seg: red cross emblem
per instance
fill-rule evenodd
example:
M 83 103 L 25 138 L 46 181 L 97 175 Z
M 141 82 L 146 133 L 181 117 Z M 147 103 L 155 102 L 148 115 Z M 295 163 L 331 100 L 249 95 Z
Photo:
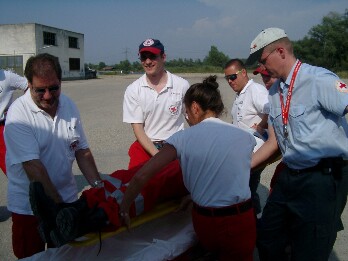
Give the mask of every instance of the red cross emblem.
M 336 89 L 341 92 L 348 92 L 347 84 L 344 84 L 346 83 L 340 81 L 336 81 Z

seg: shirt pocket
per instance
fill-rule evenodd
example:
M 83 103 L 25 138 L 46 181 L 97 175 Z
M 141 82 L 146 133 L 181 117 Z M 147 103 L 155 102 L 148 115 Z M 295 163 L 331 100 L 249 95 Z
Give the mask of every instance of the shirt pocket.
M 271 123 L 272 123 L 275 133 L 282 133 L 283 135 L 283 129 L 282 127 L 283 125 L 281 112 L 281 108 L 272 108 L 270 111 L 269 115 Z
M 305 126 L 304 124 L 306 108 L 304 105 L 295 105 L 297 106 L 292 106 L 290 107 L 289 116 L 289 123 L 291 127 L 293 137 L 298 140 L 301 139 L 302 135 L 302 131 Z

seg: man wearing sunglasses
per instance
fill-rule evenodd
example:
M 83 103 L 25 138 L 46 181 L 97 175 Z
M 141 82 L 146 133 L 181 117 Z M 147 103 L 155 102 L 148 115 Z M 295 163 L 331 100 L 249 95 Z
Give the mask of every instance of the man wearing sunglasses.
M 276 179 L 271 193 L 264 208 L 262 218 L 262 226 L 258 234 L 258 247 L 261 260 L 287 260 L 284 251 L 286 244 L 291 243 L 291 260 L 328 260 L 336 238 L 337 231 L 343 229 L 342 223 L 340 218 L 347 200 L 348 178 L 348 131 L 347 122 L 344 116 L 348 111 L 348 86 L 332 72 L 323 68 L 313 66 L 303 63 L 294 56 L 292 44 L 286 33 L 281 28 L 269 28 L 262 31 L 252 42 L 250 48 L 250 55 L 246 63 L 251 64 L 257 61 L 268 72 L 271 77 L 279 78 L 271 88 L 269 92 L 270 109 L 268 130 L 269 138 L 264 144 L 253 156 L 252 167 L 256 167 L 266 161 L 279 147 L 282 153 L 284 166 Z
M 250 79 L 249 79 L 245 65 L 240 59 L 232 59 L 226 63 L 224 70 L 225 78 L 230 86 L 236 93 L 236 97 L 233 103 L 231 112 L 233 125 L 253 133 L 257 144 L 253 151 L 256 151 L 263 143 L 265 138 L 256 129 L 264 130 L 267 126 L 268 108 L 268 92 L 266 88 Z M 251 173 L 250 182 L 251 197 L 253 202 L 256 215 L 261 213 L 261 208 L 260 199 L 257 190 L 260 180 L 260 176 L 263 169 L 261 169 Z
M 130 147 L 129 152 L 130 159 L 129 168 L 133 168 L 145 162 L 158 152 L 163 145 L 163 141 L 170 137 L 174 133 L 184 128 L 184 119 L 185 109 L 182 103 L 184 95 L 189 87 L 188 81 L 165 70 L 165 66 L 166 56 L 163 45 L 158 39 L 147 39 L 139 45 L 139 57 L 145 74 L 127 87 L 124 97 L 123 108 L 123 121 L 132 125 L 136 140 Z
M 28 59 L 25 69 L 25 75 L 28 80 L 29 90 L 14 102 L 8 111 L 5 129 L 5 140 L 7 148 L 6 161 L 8 180 L 8 208 L 12 213 L 12 241 L 14 254 L 19 258 L 23 258 L 45 250 L 45 242 L 51 247 L 50 232 L 55 229 L 55 225 L 41 222 L 34 216 L 29 201 L 29 182 L 36 181 L 42 183 L 45 191 L 56 203 L 71 202 L 77 199 L 78 190 L 72 170 L 72 165 L 76 157 L 78 166 L 90 185 L 95 184 L 100 178 L 93 156 L 89 148 L 82 126 L 79 112 L 75 104 L 68 97 L 61 93 L 61 83 L 62 71 L 57 57 L 47 54 L 40 54 Z

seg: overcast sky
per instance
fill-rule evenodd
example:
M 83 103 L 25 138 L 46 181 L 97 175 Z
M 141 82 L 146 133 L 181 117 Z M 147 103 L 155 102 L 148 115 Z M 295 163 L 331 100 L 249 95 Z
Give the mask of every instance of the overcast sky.
M 270 27 L 279 27 L 284 29 L 291 40 L 298 40 L 303 38 L 313 26 L 321 23 L 323 17 L 332 11 L 343 14 L 348 5 L 347 0 L 92 0 L 14 0 L 8 1 L 0 0 L 1 11 L 0 24 L 37 23 L 84 34 L 85 40 L 85 62 L 114 64 L 127 58 L 132 62 L 136 61 L 138 57 L 138 45 L 147 38 L 157 38 L 164 44 L 168 60 L 182 58 L 203 59 L 208 53 L 212 45 L 216 47 L 231 58 L 247 58 L 249 51 L 250 43 L 262 29 Z

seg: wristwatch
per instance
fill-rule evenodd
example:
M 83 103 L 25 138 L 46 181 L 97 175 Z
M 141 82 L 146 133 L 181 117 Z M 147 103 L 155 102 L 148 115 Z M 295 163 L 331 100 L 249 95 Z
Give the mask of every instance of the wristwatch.
M 92 187 L 95 188 L 99 188 L 103 187 L 103 181 L 101 180 L 97 180 L 93 182 Z

